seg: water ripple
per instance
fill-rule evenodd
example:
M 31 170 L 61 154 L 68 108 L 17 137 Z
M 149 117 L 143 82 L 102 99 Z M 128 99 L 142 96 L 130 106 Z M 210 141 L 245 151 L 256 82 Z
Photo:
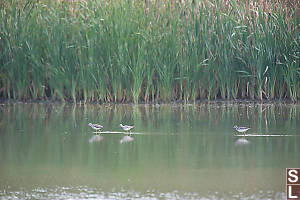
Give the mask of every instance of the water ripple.
M 113 189 L 109 192 L 96 188 L 90 188 L 86 186 L 81 186 L 79 187 L 67 187 L 45 188 L 40 187 L 35 189 L 29 190 L 22 189 L 19 191 L 13 191 L 10 189 L 4 190 L 0 190 L 0 199 L 7 199 L 11 200 L 16 199 L 41 199 L 39 200 L 48 199 L 64 200 L 73 199 L 77 200 L 82 199 L 105 199 L 109 200 L 138 199 L 150 200 L 163 199 L 198 199 L 202 200 L 233 199 L 241 199 L 245 200 L 250 199 L 261 199 L 265 200 L 272 199 L 285 199 L 285 192 L 277 192 L 269 190 L 264 191 L 262 190 L 257 191 L 255 194 L 246 194 L 242 192 L 238 193 L 230 192 L 226 193 L 214 192 L 209 192 L 206 194 L 200 194 L 196 192 L 180 192 L 176 190 L 169 192 L 161 192 L 157 190 L 149 190 L 142 192 L 132 190 L 118 189 L 120 190 Z

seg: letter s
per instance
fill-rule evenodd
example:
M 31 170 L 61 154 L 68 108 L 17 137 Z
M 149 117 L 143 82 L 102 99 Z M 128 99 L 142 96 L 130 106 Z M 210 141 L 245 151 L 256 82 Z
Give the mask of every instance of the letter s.
M 288 181 L 292 183 L 296 183 L 298 180 L 298 175 L 296 174 L 298 174 L 297 170 L 289 170 L 288 174 L 289 176 Z

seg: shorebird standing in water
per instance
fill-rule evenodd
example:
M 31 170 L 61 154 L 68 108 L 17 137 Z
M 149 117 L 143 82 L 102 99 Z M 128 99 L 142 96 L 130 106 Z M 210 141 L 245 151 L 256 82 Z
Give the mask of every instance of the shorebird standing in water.
M 131 136 L 131 131 L 130 130 L 135 127 L 133 126 L 132 126 L 120 124 L 121 128 L 123 128 L 123 130 L 127 131 L 127 134 L 129 130 L 130 134 Z
M 101 129 L 102 128 L 104 127 L 102 125 L 89 123 L 88 125 L 91 127 L 95 130 L 96 130 L 96 132 Z M 101 131 L 99 131 L 99 132 L 100 132 Z
M 235 130 L 241 133 L 244 133 L 245 136 L 245 132 L 249 130 L 251 128 L 245 127 L 238 127 L 236 124 L 233 128 L 237 129 Z

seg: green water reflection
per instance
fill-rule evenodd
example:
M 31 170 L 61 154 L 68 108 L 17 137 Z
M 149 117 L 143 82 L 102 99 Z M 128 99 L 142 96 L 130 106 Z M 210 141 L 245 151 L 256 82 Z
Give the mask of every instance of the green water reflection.
M 94 105 L 28 104 L 2 105 L 0 119 L 0 197 L 5 198 L 17 197 L 24 199 L 32 197 L 39 199 L 60 199 L 89 198 L 104 199 L 145 198 L 225 198 L 285 198 L 285 167 L 300 167 L 300 137 L 248 137 L 248 145 L 236 145 L 239 138 L 234 136 L 234 124 L 251 127 L 248 133 L 263 134 L 278 134 L 299 135 L 300 125 L 299 105 L 247 104 L 240 105 L 215 103 L 192 106 L 170 105 L 108 105 L 104 106 Z M 103 134 L 95 136 L 92 129 L 86 124 L 90 122 L 103 124 L 103 131 L 121 131 L 120 123 L 135 125 L 134 133 L 131 139 L 123 134 Z

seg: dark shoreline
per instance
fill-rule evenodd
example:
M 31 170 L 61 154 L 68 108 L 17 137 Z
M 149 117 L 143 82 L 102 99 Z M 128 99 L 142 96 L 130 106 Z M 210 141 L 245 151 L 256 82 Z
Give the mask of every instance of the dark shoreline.
M 152 102 L 148 103 L 142 102 L 137 103 L 131 102 L 123 102 L 125 103 L 119 102 L 89 102 L 79 101 L 75 102 L 71 101 L 47 100 L 27 100 L 23 101 L 19 100 L 6 100 L 0 99 L 0 105 L 21 104 L 60 104 L 81 105 L 189 105 L 210 104 L 263 104 L 274 104 L 278 105 L 282 104 L 287 105 L 295 105 L 300 104 L 299 99 L 295 102 L 290 100 L 261 100 L 263 101 L 257 100 L 244 99 L 228 100 L 201 100 L 186 102 L 182 101 L 158 102 Z

